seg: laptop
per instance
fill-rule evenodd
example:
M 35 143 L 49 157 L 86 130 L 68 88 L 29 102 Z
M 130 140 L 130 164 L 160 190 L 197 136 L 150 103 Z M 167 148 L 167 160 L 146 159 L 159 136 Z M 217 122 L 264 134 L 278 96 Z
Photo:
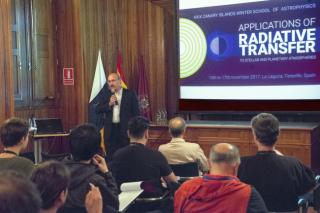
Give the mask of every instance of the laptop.
M 35 119 L 35 123 L 37 130 L 36 129 L 36 134 L 61 134 L 65 133 L 62 123 L 62 119 L 58 118 L 42 118 L 40 119 Z

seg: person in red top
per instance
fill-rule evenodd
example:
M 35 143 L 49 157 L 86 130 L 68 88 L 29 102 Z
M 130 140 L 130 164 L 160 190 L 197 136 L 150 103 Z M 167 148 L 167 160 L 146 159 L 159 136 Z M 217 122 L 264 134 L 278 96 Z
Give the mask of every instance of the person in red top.
M 221 143 L 212 146 L 209 159 L 210 173 L 207 175 L 193 179 L 184 183 L 176 192 L 174 198 L 174 212 L 177 213 L 209 213 L 213 212 L 218 213 L 268 213 L 264 202 L 258 192 L 251 186 L 241 182 L 236 176 L 238 168 L 240 164 L 240 156 L 237 147 L 226 143 Z

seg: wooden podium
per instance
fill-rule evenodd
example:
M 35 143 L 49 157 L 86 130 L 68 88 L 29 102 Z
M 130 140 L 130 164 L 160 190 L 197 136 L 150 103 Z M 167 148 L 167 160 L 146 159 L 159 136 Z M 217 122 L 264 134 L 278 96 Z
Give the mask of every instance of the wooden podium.
M 251 130 L 250 122 L 231 122 L 226 121 L 222 122 L 214 121 L 195 121 L 187 124 L 187 129 L 185 139 L 190 142 L 198 143 L 202 148 L 207 156 L 208 156 L 210 149 L 213 144 L 224 142 L 236 145 L 240 150 L 241 156 L 252 155 L 256 153 L 257 149 L 253 141 L 253 136 Z M 320 171 L 320 160 L 319 123 L 295 123 L 281 123 L 280 128 L 281 129 L 279 139 L 275 147 L 284 154 L 296 157 L 306 165 L 311 166 L 311 168 L 317 171 Z M 166 143 L 170 141 L 170 136 L 168 132 L 168 127 L 164 125 L 151 125 L 149 133 L 149 141 L 147 145 L 152 148 L 157 149 L 159 145 Z

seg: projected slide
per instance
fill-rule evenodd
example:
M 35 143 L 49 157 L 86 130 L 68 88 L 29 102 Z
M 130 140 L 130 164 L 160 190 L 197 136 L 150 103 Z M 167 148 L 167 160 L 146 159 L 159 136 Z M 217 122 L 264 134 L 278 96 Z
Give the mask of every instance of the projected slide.
M 320 99 L 320 2 L 315 0 L 223 0 L 196 0 L 180 0 L 179 5 L 180 85 L 180 99 L 197 99 L 258 100 L 293 100 Z

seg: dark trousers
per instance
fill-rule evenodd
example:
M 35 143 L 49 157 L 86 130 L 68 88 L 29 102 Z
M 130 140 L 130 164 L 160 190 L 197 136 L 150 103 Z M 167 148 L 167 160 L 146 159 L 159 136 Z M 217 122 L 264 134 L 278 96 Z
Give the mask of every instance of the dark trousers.
M 110 137 L 110 141 L 106 141 L 107 156 L 106 157 L 107 161 L 109 162 L 111 161 L 114 154 L 117 150 L 129 144 L 129 140 L 128 139 L 127 134 L 123 134 L 121 131 L 120 124 L 112 124 L 111 128 Z

